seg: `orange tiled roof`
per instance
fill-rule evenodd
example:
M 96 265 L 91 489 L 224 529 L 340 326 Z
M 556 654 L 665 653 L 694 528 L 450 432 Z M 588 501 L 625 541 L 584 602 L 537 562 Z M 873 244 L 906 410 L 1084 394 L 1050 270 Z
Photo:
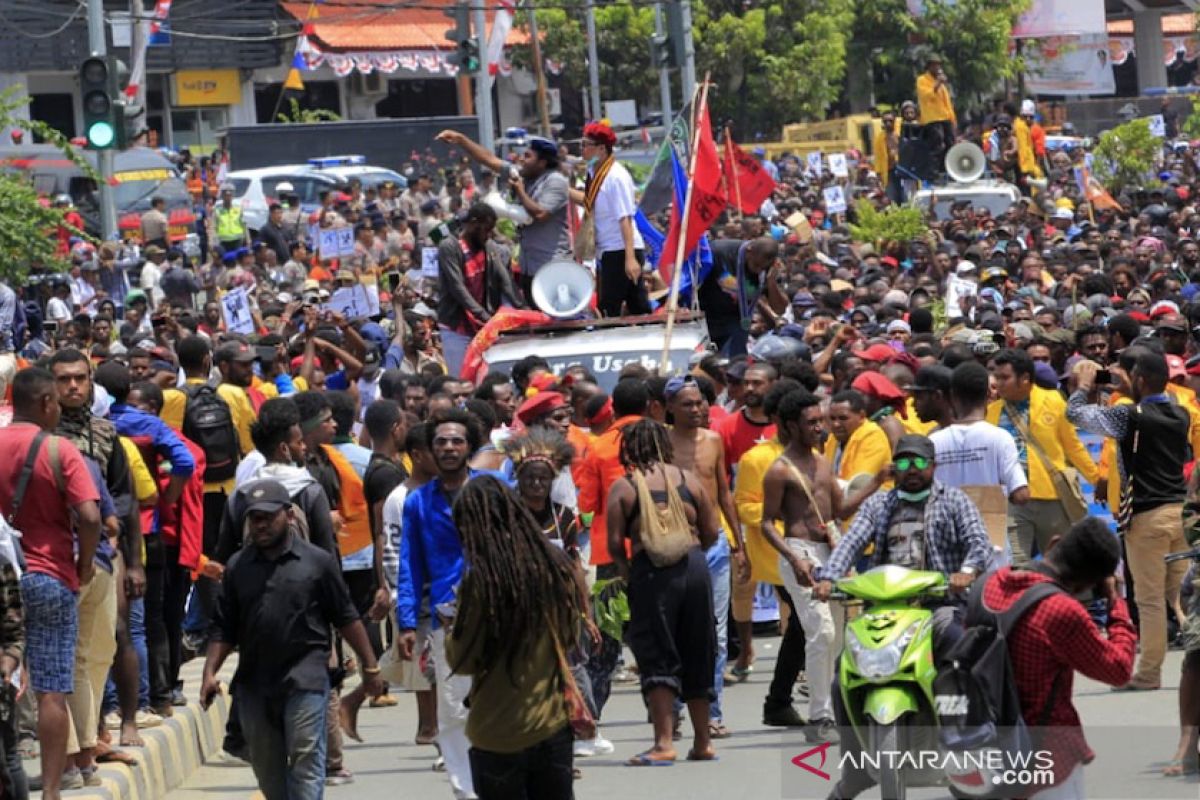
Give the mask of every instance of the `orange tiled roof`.
M 1190 13 L 1183 13 L 1179 14 L 1166 14 L 1162 16 L 1162 29 L 1164 35 L 1179 35 L 1195 33 L 1196 29 L 1195 15 Z M 1134 36 L 1134 24 L 1131 20 L 1115 20 L 1107 22 L 1107 31 L 1109 35 L 1124 36 Z
M 327 52 L 379 51 L 450 48 L 454 45 L 445 38 L 445 31 L 454 26 L 454 20 L 439 9 L 419 8 L 396 8 L 398 0 L 326 0 L 316 4 L 317 16 L 314 21 L 314 35 L 310 38 L 318 48 Z M 309 2 L 282 2 L 284 10 L 300 21 L 307 19 L 310 7 Z M 528 43 L 528 33 L 514 28 L 507 38 L 507 45 Z M 449 8 L 455 4 L 455 0 L 422 0 L 422 6 L 443 5 Z M 489 29 L 494 13 L 487 11 Z

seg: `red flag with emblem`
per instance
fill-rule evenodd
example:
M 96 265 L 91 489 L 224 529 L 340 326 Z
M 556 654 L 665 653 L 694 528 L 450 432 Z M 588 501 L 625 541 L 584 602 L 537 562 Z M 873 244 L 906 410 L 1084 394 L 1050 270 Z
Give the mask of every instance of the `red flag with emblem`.
M 726 188 L 722 179 L 721 164 L 712 134 L 709 114 L 705 93 L 701 93 L 701 100 L 695 116 L 695 156 L 690 177 L 691 202 L 689 206 L 682 258 L 686 259 L 696 248 L 701 238 L 716 221 L 727 204 Z M 662 251 L 666 263 L 673 265 L 683 222 L 681 210 L 677 204 L 672 207 L 671 223 Z
M 725 141 L 724 168 L 726 179 L 730 186 L 730 203 L 737 207 L 745 214 L 756 214 L 775 189 L 775 182 L 757 159 L 743 151 L 728 135 Z

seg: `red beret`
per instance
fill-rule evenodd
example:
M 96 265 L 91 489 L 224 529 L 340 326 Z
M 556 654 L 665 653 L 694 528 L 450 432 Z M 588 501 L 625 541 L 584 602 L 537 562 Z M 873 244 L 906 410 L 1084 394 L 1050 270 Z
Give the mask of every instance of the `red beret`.
M 617 138 L 614 132 L 610 126 L 602 122 L 591 122 L 584 126 L 583 136 L 594 141 L 611 147 L 616 144 Z
M 905 402 L 906 394 L 891 381 L 879 373 L 871 372 L 863 372 L 855 378 L 851 385 L 852 388 L 864 394 L 876 397 L 893 406 L 902 417 L 906 416 L 907 411 Z
M 886 363 L 894 359 L 898 352 L 887 344 L 877 343 L 855 354 L 864 361 L 868 361 L 878 363 Z
M 539 392 L 538 394 L 524 401 L 516 412 L 518 418 L 524 425 L 529 425 L 538 419 L 566 405 L 566 400 L 563 395 L 557 392 Z

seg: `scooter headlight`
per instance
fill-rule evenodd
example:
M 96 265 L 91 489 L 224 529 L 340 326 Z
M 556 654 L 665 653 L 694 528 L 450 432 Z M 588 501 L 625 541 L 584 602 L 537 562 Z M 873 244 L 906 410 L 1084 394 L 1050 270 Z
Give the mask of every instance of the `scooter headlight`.
M 847 637 L 847 645 L 853 657 L 859 673 L 868 680 L 877 680 L 891 677 L 898 671 L 904 653 L 924 622 L 915 622 L 890 643 L 878 648 L 872 648 L 865 645 L 855 636 Z

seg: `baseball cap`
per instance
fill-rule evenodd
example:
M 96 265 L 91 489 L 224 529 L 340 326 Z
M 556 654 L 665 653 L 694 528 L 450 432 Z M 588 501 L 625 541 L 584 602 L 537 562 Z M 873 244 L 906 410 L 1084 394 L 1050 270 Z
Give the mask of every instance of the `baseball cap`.
M 856 354 L 863 361 L 882 363 L 889 361 L 895 356 L 897 351 L 887 344 L 877 343 Z
M 893 452 L 893 459 L 902 455 L 916 456 L 931 459 L 935 458 L 935 447 L 928 437 L 916 434 L 907 434 L 899 438 Z
M 275 513 L 291 505 L 291 499 L 287 490 L 282 484 L 274 480 L 264 479 L 255 481 L 247 485 L 244 490 L 247 501 L 246 512 L 257 511 L 271 513 Z
M 251 362 L 257 359 L 257 353 L 255 348 L 243 342 L 238 342 L 234 341 L 223 344 L 217 349 L 215 357 L 215 362 L 219 364 L 227 361 L 246 362 Z
M 915 377 L 915 381 L 910 387 L 910 392 L 940 391 L 948 393 L 951 385 L 952 369 L 940 364 L 935 364 L 920 368 Z

